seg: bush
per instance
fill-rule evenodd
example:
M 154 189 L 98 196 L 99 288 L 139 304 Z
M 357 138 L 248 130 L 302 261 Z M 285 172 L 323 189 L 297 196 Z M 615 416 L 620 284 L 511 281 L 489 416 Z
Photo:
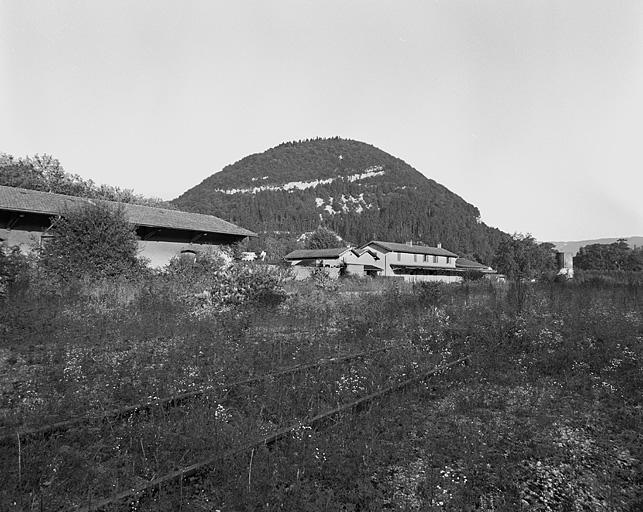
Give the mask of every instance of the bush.
M 246 264 L 239 262 L 213 271 L 211 277 L 211 284 L 204 294 L 200 294 L 196 298 L 203 301 L 195 312 L 199 315 L 227 311 L 236 307 L 249 305 L 257 307 L 262 306 L 276 306 L 285 299 L 286 293 L 283 285 L 288 276 L 282 269 L 266 265 Z
M 105 203 L 92 203 L 81 208 L 67 211 L 55 223 L 51 231 L 54 236 L 46 244 L 41 252 L 43 269 L 53 277 L 63 280 L 78 278 L 98 278 L 134 275 L 144 269 L 143 261 L 137 257 L 138 241 L 134 226 L 128 223 L 123 207 L 114 208 Z
M 14 286 L 24 285 L 28 282 L 31 269 L 30 258 L 22 253 L 18 245 L 10 248 L 6 248 L 0 247 L 0 297 L 4 295 Z
M 335 291 L 339 288 L 339 284 L 335 278 L 331 277 L 329 270 L 323 267 L 315 267 L 311 272 L 310 277 L 313 282 L 314 286 L 320 289 L 330 291 Z
M 440 282 L 418 282 L 413 284 L 413 288 L 414 294 L 418 297 L 418 301 L 423 305 L 437 306 L 441 301 L 445 292 L 445 284 Z
M 181 256 L 175 256 L 162 270 L 161 275 L 178 284 L 182 287 L 186 287 L 193 288 L 200 287 L 202 291 L 212 285 L 216 278 L 216 272 L 226 267 L 232 260 L 232 256 L 221 250 L 219 252 L 211 251 L 198 251 L 193 259 L 187 259 Z
M 463 281 L 468 282 L 476 281 L 480 280 L 484 277 L 484 273 L 483 272 L 478 270 L 472 269 L 473 270 L 468 270 L 464 272 L 463 271 L 462 278 L 463 276 Z

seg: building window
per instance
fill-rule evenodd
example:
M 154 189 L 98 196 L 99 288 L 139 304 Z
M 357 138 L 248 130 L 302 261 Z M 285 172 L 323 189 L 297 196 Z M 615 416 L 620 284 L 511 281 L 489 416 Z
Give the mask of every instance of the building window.
M 424 255 L 424 262 L 427 262 L 428 264 L 429 260 L 429 255 Z
M 452 257 L 447 257 L 447 264 L 451 264 L 452 260 Z
M 401 253 L 397 253 L 397 261 L 401 261 Z
M 434 255 L 433 258 L 433 263 L 438 263 L 438 256 Z
M 414 262 L 417 262 L 417 254 L 414 254 Z

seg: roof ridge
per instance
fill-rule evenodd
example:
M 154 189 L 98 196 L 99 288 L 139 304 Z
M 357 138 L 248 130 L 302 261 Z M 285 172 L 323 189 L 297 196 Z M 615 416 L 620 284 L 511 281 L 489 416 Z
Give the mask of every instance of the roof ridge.
M 53 192 L 43 191 L 0 185 L 0 209 L 28 212 L 44 215 L 58 215 L 71 204 L 93 204 L 94 201 L 110 205 L 117 205 L 124 208 L 130 222 L 136 225 L 181 230 L 231 234 L 243 236 L 257 236 L 254 232 L 238 226 L 233 223 L 212 215 L 157 207 L 90 197 L 74 196 Z
M 459 256 L 457 254 L 441 247 L 437 247 L 420 245 L 410 245 L 399 242 L 391 242 L 376 240 L 372 240 L 360 246 L 360 250 L 371 244 L 376 244 L 392 252 L 406 252 L 420 254 L 432 254 L 440 256 L 457 257 Z

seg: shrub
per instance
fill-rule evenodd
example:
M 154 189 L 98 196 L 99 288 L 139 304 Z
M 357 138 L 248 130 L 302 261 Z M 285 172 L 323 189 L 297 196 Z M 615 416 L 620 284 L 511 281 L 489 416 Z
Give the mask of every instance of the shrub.
M 265 265 L 245 264 L 239 262 L 216 270 L 212 273 L 210 285 L 205 294 L 201 294 L 197 298 L 203 302 L 196 311 L 199 315 L 226 311 L 241 306 L 276 306 L 286 298 L 286 293 L 283 285 L 288 276 L 281 268 Z
M 10 248 L 4 248 L 0 246 L 0 297 L 6 294 L 11 287 L 18 285 L 24 285 L 28 281 L 31 268 L 30 262 L 30 258 L 22 253 L 19 247 L 15 246 Z
M 196 287 L 194 286 L 208 287 L 213 283 L 216 271 L 220 270 L 227 266 L 232 260 L 231 256 L 222 250 L 218 252 L 212 251 L 201 251 L 197 252 L 194 259 L 187 259 L 181 256 L 174 256 L 161 272 L 161 275 L 181 285 L 181 287 Z
M 444 283 L 436 282 L 418 282 L 413 284 L 413 290 L 421 304 L 435 306 L 440 303 L 445 291 L 445 287 Z
M 49 274 L 63 280 L 86 277 L 97 278 L 133 275 L 143 269 L 143 261 L 137 257 L 138 243 L 134 226 L 128 223 L 123 207 L 114 208 L 105 203 L 96 202 L 81 208 L 67 211 L 56 221 L 51 231 L 54 236 L 46 244 L 41 252 L 43 269 Z
M 310 277 L 312 280 L 314 285 L 319 289 L 330 291 L 334 291 L 339 288 L 339 284 L 336 279 L 332 278 L 329 271 L 323 267 L 315 267 L 311 272 Z
M 472 269 L 473 270 L 468 270 L 464 272 L 463 271 L 462 278 L 463 276 L 463 281 L 468 282 L 476 281 L 480 280 L 484 277 L 484 273 L 478 270 Z

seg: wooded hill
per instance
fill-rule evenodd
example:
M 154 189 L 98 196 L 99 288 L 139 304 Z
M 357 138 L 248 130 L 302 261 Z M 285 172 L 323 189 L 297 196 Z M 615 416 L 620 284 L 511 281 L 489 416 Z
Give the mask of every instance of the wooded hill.
M 489 264 L 500 241 L 508 235 L 481 222 L 478 209 L 434 180 L 429 179 L 402 160 L 366 143 L 338 138 L 287 142 L 259 154 L 250 155 L 214 174 L 172 201 L 178 208 L 218 216 L 257 232 L 289 232 L 294 236 L 313 230 L 320 225 L 330 228 L 351 243 L 360 244 L 373 239 L 434 245 L 440 242 L 448 249 Z

